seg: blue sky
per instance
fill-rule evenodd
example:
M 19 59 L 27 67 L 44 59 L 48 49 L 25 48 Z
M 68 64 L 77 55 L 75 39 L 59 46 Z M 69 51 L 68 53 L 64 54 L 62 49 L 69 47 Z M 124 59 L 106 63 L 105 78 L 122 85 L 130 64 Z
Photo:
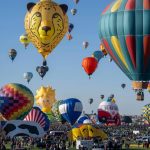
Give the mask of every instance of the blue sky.
M 136 99 L 135 94 L 131 87 L 131 82 L 120 70 L 114 63 L 110 63 L 108 56 L 100 61 L 98 67 L 96 71 L 93 75 L 91 80 L 89 80 L 81 65 L 82 60 L 84 57 L 91 56 L 94 51 L 99 49 L 100 41 L 98 35 L 98 26 L 100 18 L 100 15 L 103 10 L 112 0 L 81 0 L 77 5 L 71 0 L 55 0 L 59 3 L 66 3 L 69 7 L 68 13 L 69 18 L 69 22 L 74 23 L 74 29 L 72 32 L 73 40 L 69 41 L 65 37 L 61 42 L 48 57 L 47 60 L 49 68 L 49 71 L 46 75 L 43 80 L 40 77 L 36 71 L 36 66 L 40 66 L 42 63 L 42 57 L 37 51 L 35 47 L 31 43 L 25 51 L 23 45 L 19 41 L 19 36 L 25 32 L 24 27 L 24 19 L 26 12 L 26 4 L 31 0 L 1 0 L 0 16 L 1 20 L 0 25 L 0 34 L 1 32 L 0 41 L 0 66 L 1 70 L 0 79 L 0 87 L 8 83 L 20 83 L 25 85 L 31 89 L 34 94 L 36 90 L 42 85 L 46 86 L 51 85 L 56 91 L 56 99 L 64 99 L 68 98 L 75 97 L 79 99 L 83 102 L 84 110 L 89 113 L 92 109 L 96 113 L 99 103 L 101 102 L 100 95 L 104 94 L 106 99 L 110 94 L 114 93 L 121 114 L 141 114 L 141 109 L 145 104 L 149 103 L 150 97 L 149 93 L 145 92 L 145 102 L 137 102 Z M 18 54 L 14 62 L 12 63 L 8 56 L 8 51 L 12 48 L 17 50 Z M 29 85 L 26 82 L 23 78 L 23 73 L 28 71 L 32 72 L 34 76 Z M 90 43 L 89 48 L 83 51 L 82 44 L 84 40 Z M 77 9 L 77 14 L 73 17 L 70 11 L 73 7 Z M 93 98 L 95 100 L 91 106 L 87 103 L 89 98 Z M 126 83 L 127 85 L 126 89 L 123 90 L 121 87 L 121 83 Z M 37 2 L 37 0 L 33 0 L 32 2 Z

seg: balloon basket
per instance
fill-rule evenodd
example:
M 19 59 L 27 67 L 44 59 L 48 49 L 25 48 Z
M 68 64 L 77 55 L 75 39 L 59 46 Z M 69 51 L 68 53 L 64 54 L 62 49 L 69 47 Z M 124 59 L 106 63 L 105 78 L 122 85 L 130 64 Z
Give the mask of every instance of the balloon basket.
M 144 101 L 144 93 L 143 92 L 139 92 L 138 91 L 136 100 L 139 101 Z

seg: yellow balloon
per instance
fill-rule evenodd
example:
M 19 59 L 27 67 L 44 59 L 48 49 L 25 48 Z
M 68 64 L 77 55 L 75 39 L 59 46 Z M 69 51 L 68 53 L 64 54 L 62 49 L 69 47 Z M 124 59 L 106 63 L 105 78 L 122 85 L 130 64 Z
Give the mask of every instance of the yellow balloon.
M 42 0 L 36 4 L 34 3 L 28 3 L 27 6 L 28 11 L 25 17 L 25 26 L 26 32 L 31 41 L 38 50 L 39 53 L 45 58 L 48 56 L 63 38 L 68 30 L 68 18 L 66 13 L 68 9 L 68 6 L 64 4 L 59 5 L 51 0 Z
M 70 140 L 74 141 L 80 139 L 90 139 L 96 137 L 100 138 L 100 139 L 104 140 L 108 138 L 107 134 L 105 133 L 100 129 L 88 124 L 84 124 L 80 125 L 78 126 L 80 127 L 74 128 L 70 131 L 68 132 L 68 136 Z
M 35 95 L 36 103 L 36 104 L 40 106 L 41 107 L 43 112 L 46 113 L 52 112 L 51 111 L 52 105 L 56 102 L 55 95 L 55 90 L 51 88 L 53 87 L 47 86 L 49 87 L 47 87 L 41 86 L 36 92 L 36 97 Z
M 74 141 L 82 137 L 82 135 L 79 128 L 73 128 L 68 134 L 69 139 L 73 141 Z
M 29 45 L 30 41 L 27 35 L 28 34 L 23 34 L 25 35 L 21 35 L 19 41 L 20 39 L 20 41 L 25 47 L 25 48 Z

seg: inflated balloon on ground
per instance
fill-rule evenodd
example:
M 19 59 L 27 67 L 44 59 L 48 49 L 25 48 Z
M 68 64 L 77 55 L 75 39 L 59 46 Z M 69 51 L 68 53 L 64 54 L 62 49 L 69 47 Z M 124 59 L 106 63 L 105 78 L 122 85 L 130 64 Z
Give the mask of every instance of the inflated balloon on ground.
M 46 114 L 40 110 L 41 109 L 37 107 L 33 107 L 26 117 L 23 119 L 26 121 L 33 121 L 39 124 L 44 130 L 44 131 L 48 131 L 50 126 L 50 122 Z
M 81 114 L 82 113 L 83 107 L 81 101 L 75 98 L 68 98 L 70 99 L 63 100 L 59 106 L 59 111 L 62 116 L 66 121 L 72 125 L 74 124 Z

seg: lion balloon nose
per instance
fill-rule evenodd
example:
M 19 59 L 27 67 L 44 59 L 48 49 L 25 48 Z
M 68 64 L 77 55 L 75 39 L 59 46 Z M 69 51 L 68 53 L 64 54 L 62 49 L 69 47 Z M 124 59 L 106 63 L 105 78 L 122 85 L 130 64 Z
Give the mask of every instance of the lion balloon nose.
M 50 29 L 51 31 L 51 27 L 45 26 L 41 28 L 43 29 L 41 30 L 43 30 L 47 33 Z

